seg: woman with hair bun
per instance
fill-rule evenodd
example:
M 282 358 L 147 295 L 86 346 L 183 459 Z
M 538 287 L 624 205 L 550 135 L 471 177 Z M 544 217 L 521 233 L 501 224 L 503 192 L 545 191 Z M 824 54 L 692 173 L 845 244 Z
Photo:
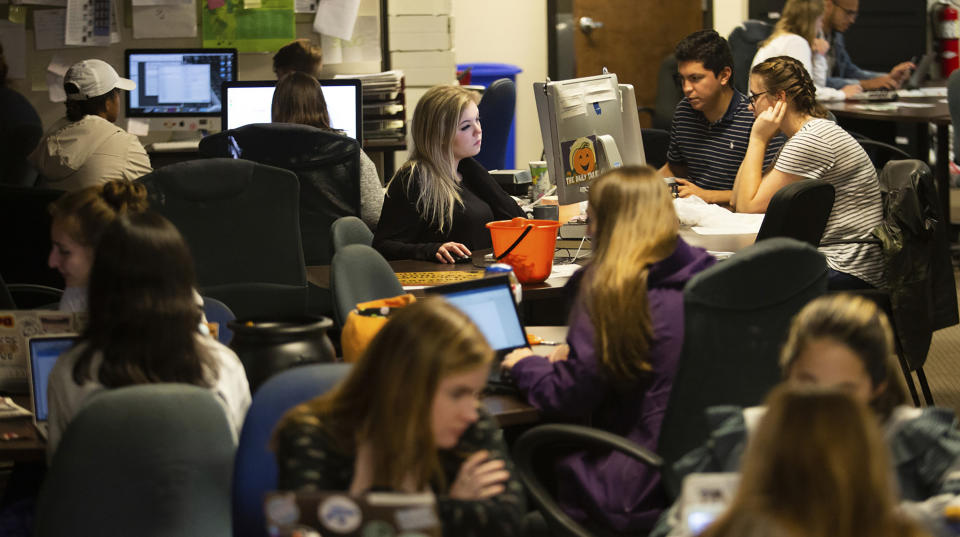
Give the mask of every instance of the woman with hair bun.
M 115 180 L 64 194 L 48 207 L 52 217 L 51 228 L 51 249 L 48 259 L 49 266 L 58 270 L 64 278 L 66 287 L 59 306 L 61 311 L 80 312 L 87 311 L 87 284 L 94 259 L 94 251 L 105 229 L 121 214 L 143 213 L 148 207 L 146 187 L 142 184 L 125 180 Z
M 746 154 L 736 177 L 731 203 L 739 213 L 764 213 L 775 192 L 788 184 L 805 179 L 820 179 L 835 187 L 835 201 L 824 230 L 820 249 L 828 261 L 830 289 L 857 289 L 883 286 L 883 262 L 881 249 L 878 244 L 849 242 L 872 238 L 871 231 L 884 219 L 876 169 L 859 143 L 834 122 L 826 119 L 826 110 L 816 102 L 814 83 L 800 61 L 780 55 L 752 67 L 749 85 L 751 105 L 756 118 L 752 128 Z M 788 138 L 771 169 L 765 175 L 762 169 L 764 152 L 771 139 L 781 132 Z

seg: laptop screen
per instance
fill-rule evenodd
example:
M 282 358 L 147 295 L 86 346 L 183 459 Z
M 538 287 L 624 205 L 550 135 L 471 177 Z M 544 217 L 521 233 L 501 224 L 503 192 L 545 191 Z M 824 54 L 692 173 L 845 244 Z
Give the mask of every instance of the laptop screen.
M 33 338 L 29 340 L 32 394 L 36 418 L 38 422 L 46 421 L 48 412 L 47 397 L 47 388 L 49 375 L 58 357 L 64 352 L 71 348 L 76 340 L 76 336 L 65 336 L 63 337 L 49 337 Z
M 484 335 L 491 347 L 496 351 L 510 350 L 527 345 L 525 332 L 520 322 L 508 279 L 504 277 L 500 279 L 482 279 L 467 283 L 474 284 L 465 289 L 446 291 L 446 287 L 462 288 L 462 284 L 455 284 L 431 289 L 427 292 L 442 294 L 449 302 L 469 316 Z M 484 285 L 485 281 L 493 284 Z

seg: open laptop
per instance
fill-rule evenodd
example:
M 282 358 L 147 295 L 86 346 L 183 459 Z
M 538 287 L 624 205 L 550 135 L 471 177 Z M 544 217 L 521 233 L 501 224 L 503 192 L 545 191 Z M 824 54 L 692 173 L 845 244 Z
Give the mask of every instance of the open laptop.
M 916 89 L 920 88 L 921 84 L 929 73 L 932 64 L 936 58 L 937 54 L 933 52 L 928 52 L 918 62 L 911 76 L 904 85 L 904 88 L 909 89 Z
M 43 438 L 47 438 L 48 403 L 47 396 L 47 388 L 49 375 L 58 357 L 73 346 L 78 336 L 74 335 L 42 335 L 28 338 L 27 343 L 29 352 L 27 367 L 30 394 L 33 406 L 33 418 L 35 426 Z
M 268 534 L 274 537 L 304 537 L 337 535 L 343 537 L 391 536 L 395 535 L 440 536 L 442 532 L 436 508 L 436 499 L 433 493 L 408 494 L 402 493 L 369 493 L 361 497 L 355 497 L 342 492 L 278 492 L 267 492 L 264 502 L 264 509 Z
M 491 383 L 503 383 L 508 381 L 502 375 L 500 364 L 505 356 L 515 349 L 529 346 L 524 327 L 520 319 L 516 304 L 510 286 L 510 280 L 507 274 L 428 288 L 424 291 L 431 295 L 442 295 L 452 304 L 470 317 L 484 335 L 490 345 L 496 352 L 496 356 L 489 379 Z

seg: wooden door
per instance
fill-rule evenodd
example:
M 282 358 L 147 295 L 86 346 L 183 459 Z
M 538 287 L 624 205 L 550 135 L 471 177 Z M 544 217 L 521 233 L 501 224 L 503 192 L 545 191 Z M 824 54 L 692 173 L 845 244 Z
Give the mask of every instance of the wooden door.
M 599 75 L 604 67 L 617 74 L 619 82 L 634 84 L 638 106 L 654 107 L 658 70 L 663 58 L 673 52 L 676 45 L 683 37 L 703 27 L 702 0 L 573 0 L 574 42 L 577 77 Z M 604 24 L 587 35 L 579 29 L 580 17 L 589 17 Z M 640 121 L 645 126 L 649 125 L 649 119 L 643 115 Z

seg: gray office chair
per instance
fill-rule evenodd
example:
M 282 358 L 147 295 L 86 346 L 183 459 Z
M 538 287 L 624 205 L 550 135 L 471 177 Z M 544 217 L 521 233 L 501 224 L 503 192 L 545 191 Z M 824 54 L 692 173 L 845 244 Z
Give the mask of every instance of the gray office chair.
M 404 291 L 392 268 L 379 252 L 369 246 L 358 244 L 346 245 L 334 255 L 331 267 L 330 282 L 334 303 L 334 312 L 338 326 L 343 326 L 349 313 L 358 303 L 401 295 Z
M 170 537 L 231 537 L 231 482 L 235 449 L 232 430 L 223 408 L 209 389 L 183 384 L 149 384 L 106 390 L 93 395 L 69 425 L 53 459 L 37 502 L 35 535 L 39 537 L 88 536 L 109 537 Z
M 334 248 L 331 256 L 344 247 L 350 244 L 360 244 L 372 246 L 373 234 L 364 222 L 356 217 L 349 216 L 339 218 L 332 224 L 330 229 L 331 237 L 330 242 Z

